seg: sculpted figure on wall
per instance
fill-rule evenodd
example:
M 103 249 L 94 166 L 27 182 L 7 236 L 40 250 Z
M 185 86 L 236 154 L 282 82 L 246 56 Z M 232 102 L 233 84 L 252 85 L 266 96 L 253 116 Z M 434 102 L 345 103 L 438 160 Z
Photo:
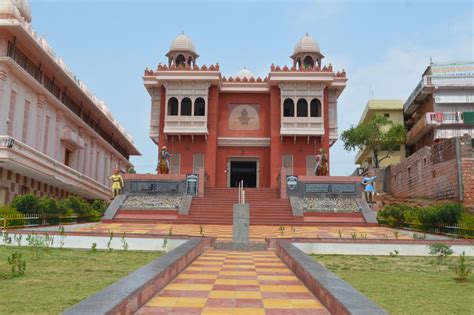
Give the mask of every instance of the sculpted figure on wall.
M 159 154 L 159 162 L 157 170 L 159 174 L 169 174 L 170 166 L 170 159 L 172 155 L 172 154 L 169 153 L 166 146 L 163 146 L 162 149 Z
M 329 173 L 328 168 L 328 157 L 323 148 L 320 148 L 319 152 L 321 152 L 319 154 L 315 156 L 316 162 L 315 168 L 314 172 L 316 176 L 328 176 Z

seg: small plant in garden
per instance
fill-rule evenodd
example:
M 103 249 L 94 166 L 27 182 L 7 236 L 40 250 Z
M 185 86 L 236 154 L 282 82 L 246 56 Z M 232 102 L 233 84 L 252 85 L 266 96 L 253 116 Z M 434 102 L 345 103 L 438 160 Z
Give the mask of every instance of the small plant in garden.
M 296 231 L 295 227 L 291 227 L 293 233 L 297 232 Z
M 94 242 L 93 244 L 92 242 L 91 251 L 92 252 L 94 253 L 97 252 L 97 243 Z
M 353 239 L 357 239 L 357 234 L 355 233 L 351 233 L 352 240 Z
M 107 243 L 107 247 L 109 251 L 112 251 L 113 249 L 111 245 L 114 235 L 114 232 L 110 230 L 109 231 L 109 239 Z
M 435 243 L 428 246 L 430 250 L 430 255 L 436 256 L 438 261 L 438 263 L 442 263 L 443 259 L 448 256 L 453 254 L 453 250 L 452 250 L 450 245 L 443 244 L 439 243 Z
M 66 236 L 65 234 L 65 230 L 63 226 L 61 224 L 59 227 L 60 237 L 59 244 L 60 248 L 64 248 L 63 247 L 65 243 Z
M 395 251 L 393 252 L 388 253 L 390 254 L 390 257 L 398 257 L 399 256 L 399 252 L 397 250 L 393 250 Z
M 339 237 L 342 238 L 342 233 L 340 229 L 339 228 L 338 233 Z
M 200 230 L 200 234 L 203 238 L 205 236 L 204 233 L 204 226 L 202 225 L 199 226 Z
M 361 238 L 366 239 L 367 239 L 367 233 L 361 233 Z
M 285 231 L 285 227 L 284 226 L 280 226 L 279 229 L 280 232 L 282 236 L 284 235 Z
M 21 246 L 22 240 L 22 236 L 24 235 L 20 234 L 15 234 L 14 237 L 14 242 L 18 245 L 16 246 Z
M 17 251 L 13 252 L 10 257 L 7 257 L 7 261 L 11 268 L 11 273 L 13 278 L 14 277 L 19 276 L 24 274 L 26 269 L 26 262 L 22 259 L 22 254 Z
M 459 282 L 466 282 L 468 276 L 471 272 L 470 268 L 466 265 L 465 256 L 465 252 L 463 252 L 459 257 L 457 264 L 455 266 L 455 272 L 457 276 L 455 279 Z
M 173 226 L 170 226 L 169 231 L 169 233 L 168 233 L 170 236 L 173 235 Z
M 6 244 L 11 244 L 12 242 L 12 240 L 8 233 L 9 232 L 5 229 L 3 232 L 3 243 Z
M 129 246 L 127 242 L 126 241 L 125 237 L 125 233 L 124 231 L 121 241 L 122 239 L 122 247 L 124 251 L 128 251 Z
M 162 246 L 163 250 L 165 250 L 166 252 L 167 244 L 168 241 L 166 237 L 165 237 L 163 241 L 163 245 Z
M 394 234 L 395 239 L 399 239 L 399 232 L 397 231 L 395 231 Z

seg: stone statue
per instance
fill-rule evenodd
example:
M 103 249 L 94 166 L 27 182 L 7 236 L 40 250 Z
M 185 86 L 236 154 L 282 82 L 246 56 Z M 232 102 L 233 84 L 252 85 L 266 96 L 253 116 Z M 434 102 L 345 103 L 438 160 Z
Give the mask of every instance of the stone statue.
M 162 149 L 159 154 L 159 162 L 157 170 L 159 174 L 169 174 L 170 166 L 170 159 L 172 155 L 167 151 L 167 147 L 163 145 Z
M 120 192 L 124 185 L 124 182 L 119 170 L 120 169 L 115 169 L 114 174 L 108 178 L 112 181 L 112 183 L 113 197 L 115 198 L 116 196 L 120 194 Z
M 328 157 L 323 148 L 320 148 L 319 152 L 321 152 L 319 154 L 315 156 L 316 163 L 314 171 L 315 176 L 328 176 Z

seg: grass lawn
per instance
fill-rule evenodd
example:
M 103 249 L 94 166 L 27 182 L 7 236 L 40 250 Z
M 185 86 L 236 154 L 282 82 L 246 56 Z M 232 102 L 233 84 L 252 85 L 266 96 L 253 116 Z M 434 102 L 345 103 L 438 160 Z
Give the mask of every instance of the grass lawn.
M 89 250 L 57 249 L 40 249 L 38 258 L 33 248 L 27 247 L 14 247 L 0 246 L 0 314 L 57 314 L 74 304 L 99 291 L 120 278 L 146 264 L 161 254 L 159 252 L 115 251 L 98 251 L 94 253 Z M 7 259 L 15 250 L 21 252 L 26 263 L 26 272 L 23 276 L 12 278 Z
M 315 259 L 386 310 L 391 314 L 474 314 L 474 276 L 471 272 L 467 283 L 459 283 L 455 281 L 454 265 L 459 257 L 449 257 L 440 265 L 436 263 L 436 258 L 430 257 L 414 257 L 356 256 L 326 255 L 312 255 Z M 472 272 L 474 272 L 474 258 L 468 256 L 466 260 Z

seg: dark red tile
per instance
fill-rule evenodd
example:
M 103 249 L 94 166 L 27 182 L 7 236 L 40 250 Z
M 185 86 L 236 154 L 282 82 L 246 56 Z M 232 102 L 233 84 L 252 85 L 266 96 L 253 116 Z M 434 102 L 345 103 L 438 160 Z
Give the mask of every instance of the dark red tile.
M 233 291 L 259 291 L 259 286 L 257 285 L 224 285 L 216 284 L 213 286 L 213 290 Z
M 212 284 L 216 281 L 213 279 L 182 279 L 178 278 L 174 280 L 173 283 L 177 283 L 194 284 Z
M 301 282 L 297 281 L 293 281 L 277 280 L 259 280 L 259 283 L 262 285 L 301 285 Z
M 167 290 L 165 289 L 164 291 L 160 292 L 159 296 L 162 297 L 199 297 L 204 298 L 208 297 L 209 293 L 208 291 L 193 291 L 173 290 Z
M 166 314 L 175 315 L 200 315 L 202 311 L 202 308 L 190 308 L 178 307 L 174 307 Z
M 235 299 L 235 307 L 239 307 L 258 308 L 264 308 L 263 303 L 261 299 Z
M 248 280 L 256 280 L 258 279 L 257 276 L 239 275 L 218 275 L 217 279 L 231 279 Z
M 288 293 L 286 292 L 261 292 L 262 298 L 265 299 L 288 299 L 289 297 Z
M 265 309 L 265 315 L 300 315 L 295 310 L 289 309 Z
M 235 305 L 236 300 L 232 298 L 208 298 L 206 303 L 205 307 L 234 307 Z
M 315 299 L 315 298 L 311 293 L 307 292 L 287 292 L 289 298 L 292 299 Z
M 184 271 L 180 274 L 218 274 L 219 272 L 220 271 L 208 270 L 199 271 L 197 270 L 187 270 L 189 271 Z

